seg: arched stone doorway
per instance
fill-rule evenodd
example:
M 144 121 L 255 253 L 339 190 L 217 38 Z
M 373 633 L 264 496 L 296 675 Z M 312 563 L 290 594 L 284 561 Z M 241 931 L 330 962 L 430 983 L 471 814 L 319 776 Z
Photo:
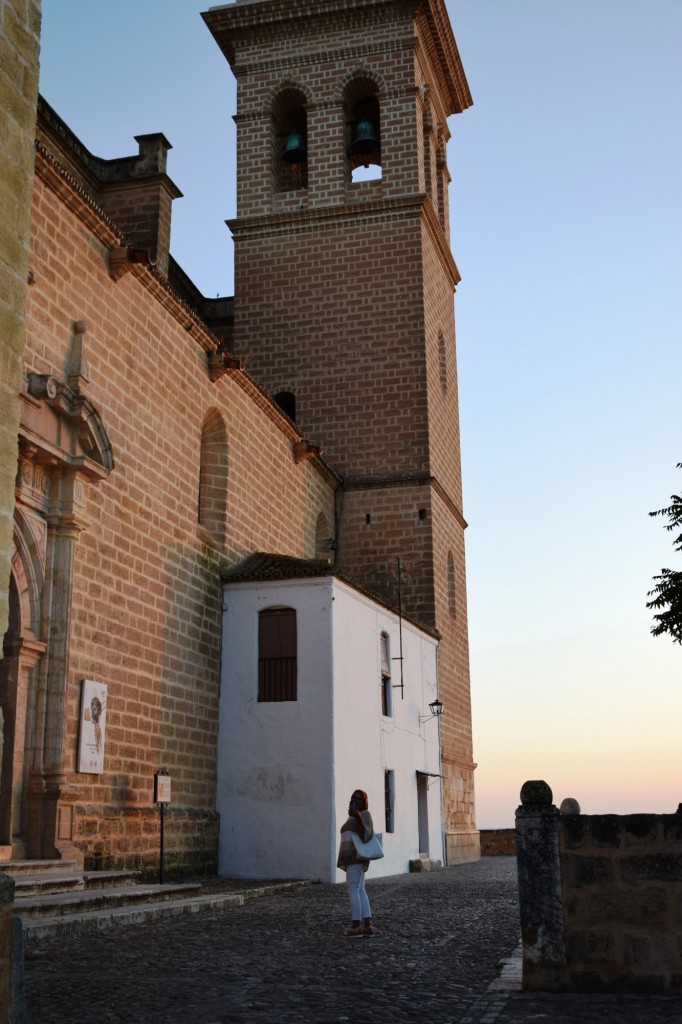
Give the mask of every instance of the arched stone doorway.
M 75 855 L 72 840 L 73 806 L 78 791 L 68 780 L 75 767 L 66 750 L 66 718 L 74 551 L 80 532 L 87 527 L 85 489 L 107 476 L 113 467 L 112 452 L 104 426 L 93 405 L 80 391 L 81 377 L 71 387 L 52 378 L 29 373 L 22 396 L 13 550 L 9 599 L 10 613 L 0 666 L 0 707 L 3 716 L 0 779 L 0 857 L 56 858 Z

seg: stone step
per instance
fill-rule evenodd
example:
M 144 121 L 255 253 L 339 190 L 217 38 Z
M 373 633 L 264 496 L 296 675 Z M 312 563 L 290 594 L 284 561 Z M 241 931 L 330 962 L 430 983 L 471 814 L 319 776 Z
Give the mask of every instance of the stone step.
M 15 877 L 15 900 L 21 897 L 38 896 L 66 892 L 81 891 L 85 889 L 85 882 L 82 874 L 56 873 L 49 874 L 31 875 L 19 875 Z
M 15 878 L 25 875 L 37 875 L 78 871 L 75 860 L 44 860 L 12 860 L 0 861 L 0 871 Z
M 15 898 L 27 896 L 40 896 L 63 892 L 99 889 L 109 887 L 132 886 L 139 877 L 140 871 L 125 871 L 104 870 L 92 872 L 74 873 L 56 871 L 34 875 L 20 874 L 15 877 Z
M 90 890 L 86 889 L 79 892 L 63 892 L 45 895 L 36 895 L 18 896 L 14 902 L 14 912 L 24 920 L 44 916 L 49 917 L 90 912 L 99 912 L 139 903 L 159 902 L 173 899 L 194 897 L 202 887 L 198 884 L 154 885 L 145 885 L 139 884 Z
M 100 906 L 96 909 L 87 909 L 84 905 L 79 912 L 51 914 L 46 907 L 40 916 L 28 917 L 15 904 L 15 914 L 21 917 L 24 940 L 29 943 L 50 936 L 65 936 L 84 930 L 99 930 L 121 925 L 143 923 L 161 916 L 175 916 L 241 906 L 248 900 L 291 891 L 311 883 L 305 881 L 267 883 L 259 887 L 236 892 L 186 896 L 179 898 L 170 892 L 175 887 L 175 893 L 184 886 L 134 886 L 134 890 L 165 890 L 167 898 L 155 901 L 153 895 L 147 897 L 147 902 L 123 906 Z
M 83 872 L 83 877 L 87 889 L 110 886 L 118 886 L 135 885 L 140 876 L 141 872 L 133 870 L 98 870 L 90 872 L 89 871 Z
M 244 894 L 217 894 L 194 898 L 168 899 L 158 902 L 106 908 L 52 916 L 41 916 L 25 918 L 22 912 L 14 908 L 21 917 L 24 941 L 29 942 L 50 936 L 67 936 L 85 930 L 99 930 L 121 925 L 144 923 L 162 916 L 175 916 L 244 905 Z

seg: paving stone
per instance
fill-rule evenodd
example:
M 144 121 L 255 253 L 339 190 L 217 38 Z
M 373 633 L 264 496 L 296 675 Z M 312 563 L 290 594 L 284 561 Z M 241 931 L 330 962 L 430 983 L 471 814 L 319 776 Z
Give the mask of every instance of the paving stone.
M 519 928 L 515 858 L 486 858 L 476 863 L 425 873 L 372 880 L 370 872 L 367 885 L 378 933 L 370 939 L 345 940 L 340 932 L 347 924 L 347 902 L 344 886 L 314 885 L 246 901 L 241 906 L 84 934 L 38 940 L 25 950 L 29 1024 L 332 1024 L 543 1024 L 605 1024 L 682 1024 L 682 1001 L 670 998 L 526 996 L 520 994 Z

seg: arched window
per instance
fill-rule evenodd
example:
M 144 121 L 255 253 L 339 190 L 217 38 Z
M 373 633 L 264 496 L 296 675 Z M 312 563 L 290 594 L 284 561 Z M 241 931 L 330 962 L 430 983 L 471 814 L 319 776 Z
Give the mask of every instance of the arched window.
M 345 118 L 347 127 L 347 148 L 350 177 L 353 182 L 382 177 L 381 142 L 381 116 L 376 84 L 366 77 L 356 77 L 346 87 L 344 95 Z
M 306 101 L 304 94 L 293 86 L 281 91 L 277 96 L 272 106 L 272 137 L 275 190 L 283 192 L 307 188 L 308 184 L 308 131 Z
M 228 446 L 226 429 L 221 415 L 216 409 L 212 409 L 206 414 L 203 425 L 201 439 L 198 511 L 198 522 L 205 529 L 221 544 L 225 543 L 227 499 L 228 467 Z
M 273 400 L 286 415 L 294 422 L 296 421 L 296 399 L 294 393 L 287 391 L 281 391 L 273 395 Z
M 258 702 L 297 701 L 297 634 L 296 611 L 291 608 L 271 608 L 259 612 L 259 628 L 258 645 L 259 653 L 258 676 Z
M 448 583 L 448 609 L 450 616 L 456 617 L 456 597 L 455 574 L 455 567 L 452 552 L 449 552 L 447 561 Z

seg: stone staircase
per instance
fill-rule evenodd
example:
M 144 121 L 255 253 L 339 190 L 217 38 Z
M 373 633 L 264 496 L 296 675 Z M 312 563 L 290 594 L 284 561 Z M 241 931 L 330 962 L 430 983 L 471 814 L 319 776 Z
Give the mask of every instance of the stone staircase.
M 0 871 L 11 876 L 15 882 L 14 914 L 21 919 L 25 942 L 51 935 L 63 935 L 86 928 L 101 929 L 117 924 L 137 923 L 161 915 L 175 915 L 244 904 L 245 894 L 230 892 L 201 896 L 201 885 L 194 883 L 157 885 L 138 883 L 139 871 L 107 871 L 85 872 L 77 868 L 75 860 L 0 861 Z

